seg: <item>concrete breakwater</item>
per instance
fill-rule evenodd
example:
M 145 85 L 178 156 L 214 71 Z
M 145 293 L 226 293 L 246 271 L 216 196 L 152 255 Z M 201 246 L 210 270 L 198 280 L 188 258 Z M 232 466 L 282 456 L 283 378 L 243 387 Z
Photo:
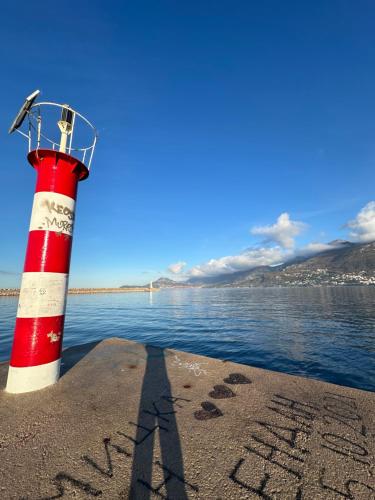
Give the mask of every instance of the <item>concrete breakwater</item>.
M 159 288 L 155 288 L 135 287 L 130 288 L 72 288 L 68 290 L 68 294 L 85 294 L 108 293 L 118 293 L 141 292 L 155 292 L 159 291 Z M 0 296 L 19 296 L 19 289 L 11 289 L 5 288 L 7 289 L 0 289 Z
M 0 391 L 0 482 L 2 498 L 75 498 L 100 497 L 104 499 L 122 498 L 217 499 L 265 499 L 306 500 L 347 498 L 365 500 L 375 498 L 374 461 L 374 424 L 375 393 L 363 391 L 173 350 L 156 348 L 114 338 L 97 343 L 69 348 L 63 352 L 63 376 L 56 385 L 38 392 L 15 396 Z M 7 366 L 4 362 L 0 367 L 0 383 L 5 384 Z

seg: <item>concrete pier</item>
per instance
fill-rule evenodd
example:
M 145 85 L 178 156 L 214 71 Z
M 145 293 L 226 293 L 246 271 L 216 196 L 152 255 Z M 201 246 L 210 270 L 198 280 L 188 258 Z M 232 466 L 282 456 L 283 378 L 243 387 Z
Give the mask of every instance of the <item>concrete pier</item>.
M 60 498 L 147 499 L 151 498 L 224 500 L 229 499 L 364 499 L 375 499 L 374 455 L 375 449 L 375 393 L 367 392 L 172 350 L 164 350 L 114 338 L 99 343 L 65 350 L 63 358 L 64 375 L 56 385 L 35 393 L 16 395 L 0 392 L 0 498 L 40 500 Z M 3 363 L 0 367 L 0 380 L 3 390 L 8 366 Z

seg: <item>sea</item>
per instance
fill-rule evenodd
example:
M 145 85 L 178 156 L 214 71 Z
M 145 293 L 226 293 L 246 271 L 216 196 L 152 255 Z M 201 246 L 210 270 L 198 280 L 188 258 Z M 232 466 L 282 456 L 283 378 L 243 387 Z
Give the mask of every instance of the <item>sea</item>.
M 64 340 L 64 348 L 112 337 L 118 337 L 162 347 L 175 349 L 291 374 L 298 375 L 375 392 L 375 286 L 340 286 L 334 287 L 259 288 L 219 288 L 165 289 L 151 293 L 117 293 L 68 296 Z M 18 297 L 0 297 L 0 362 L 9 359 Z

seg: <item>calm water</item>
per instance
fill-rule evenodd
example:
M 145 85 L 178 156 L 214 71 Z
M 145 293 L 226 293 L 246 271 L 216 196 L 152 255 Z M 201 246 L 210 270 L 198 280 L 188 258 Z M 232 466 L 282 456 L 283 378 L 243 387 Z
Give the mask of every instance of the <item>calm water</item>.
M 329 288 L 260 289 L 198 289 L 166 290 L 151 294 L 145 293 L 78 295 L 69 295 L 64 342 L 64 347 L 116 336 L 164 347 L 169 347 L 293 374 L 301 375 L 349 386 L 375 391 L 375 316 L 374 309 L 375 287 L 333 287 Z M 14 321 L 18 299 L 10 297 L 0 298 L 0 361 L 9 358 Z

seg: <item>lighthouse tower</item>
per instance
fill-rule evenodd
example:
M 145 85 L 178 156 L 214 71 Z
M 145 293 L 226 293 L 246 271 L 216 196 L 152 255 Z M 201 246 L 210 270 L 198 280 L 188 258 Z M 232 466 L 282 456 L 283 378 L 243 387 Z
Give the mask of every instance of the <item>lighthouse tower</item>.
M 26 98 L 8 133 L 16 131 L 28 139 L 28 160 L 36 171 L 36 184 L 31 216 L 14 336 L 6 389 L 9 393 L 22 393 L 38 390 L 55 383 L 59 377 L 66 302 L 78 182 L 88 177 L 98 133 L 88 120 L 68 105 L 49 102 L 35 102 L 40 92 L 36 91 Z M 74 144 L 85 137 L 90 142 L 84 147 Z M 74 143 L 72 138 L 78 138 Z

